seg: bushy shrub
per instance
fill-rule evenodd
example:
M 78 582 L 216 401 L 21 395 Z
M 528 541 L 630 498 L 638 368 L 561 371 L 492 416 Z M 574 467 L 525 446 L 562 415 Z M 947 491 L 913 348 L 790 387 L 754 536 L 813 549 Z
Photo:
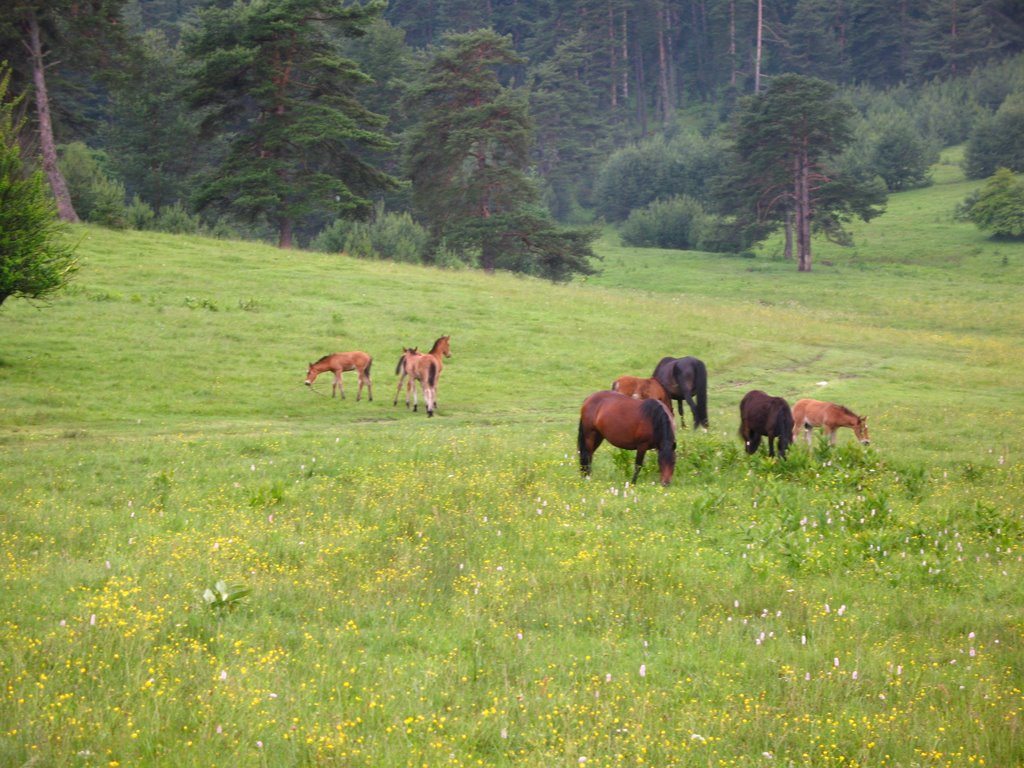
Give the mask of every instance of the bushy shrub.
M 636 247 L 653 247 L 689 250 L 702 248 L 705 233 L 710 229 L 709 218 L 699 201 L 689 196 L 682 195 L 666 200 L 656 201 L 641 209 L 634 210 L 621 228 L 620 234 L 624 244 Z
M 613 152 L 597 175 L 593 196 L 598 213 L 609 221 L 620 222 L 628 218 L 631 211 L 642 208 L 656 200 L 686 195 L 707 204 L 710 195 L 709 183 L 718 173 L 724 162 L 724 151 L 719 139 L 707 139 L 696 133 L 684 133 L 668 141 L 659 137 Z
M 965 203 L 966 218 L 973 222 L 981 229 L 1003 237 L 1024 237 L 1024 182 L 1017 180 L 1012 172 L 1005 168 L 1000 168 L 987 182 L 974 198 Z
M 82 220 L 114 228 L 125 228 L 128 223 L 125 203 L 126 195 L 124 184 L 110 176 L 105 172 L 106 158 L 105 153 L 93 150 L 80 141 L 63 146 L 59 163 L 76 211 Z
M 134 195 L 130 205 L 125 210 L 127 224 L 131 229 L 138 230 L 143 230 L 152 229 L 156 214 L 152 207 L 137 195 Z
M 986 178 L 994 174 L 997 168 L 1002 167 L 1019 172 L 1024 172 L 1024 94 L 1013 94 L 1006 99 L 995 114 L 977 122 L 966 146 L 963 164 L 966 175 L 971 179 Z
M 379 208 L 375 217 L 371 222 L 337 220 L 320 232 L 309 245 L 314 250 L 328 252 L 343 252 L 359 258 L 382 259 L 411 263 L 422 263 L 428 236 L 427 231 L 413 220 L 408 213 L 385 213 Z
M 188 212 L 178 200 L 172 205 L 161 208 L 154 221 L 152 228 L 158 231 L 176 234 L 196 234 L 202 232 L 202 224 L 199 216 Z

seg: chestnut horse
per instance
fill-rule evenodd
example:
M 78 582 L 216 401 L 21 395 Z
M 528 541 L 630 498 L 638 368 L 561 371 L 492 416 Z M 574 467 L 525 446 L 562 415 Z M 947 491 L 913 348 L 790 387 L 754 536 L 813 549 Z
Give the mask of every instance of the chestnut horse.
M 680 418 L 680 426 L 685 427 L 682 403 L 684 399 L 689 406 L 694 420 L 693 429 L 703 426 L 708 429 L 707 400 L 707 373 L 705 365 L 701 360 L 690 356 L 681 358 L 664 357 L 657 365 L 652 375 L 662 385 L 669 397 L 675 400 Z
M 638 399 L 655 399 L 664 403 L 671 413 L 672 403 L 661 384 L 654 378 L 644 378 L 633 376 L 621 376 L 613 382 L 611 390 Z
M 406 403 L 407 409 L 410 405 L 410 389 L 415 395 L 415 390 L 412 379 L 409 376 L 409 365 L 408 361 L 420 355 L 417 347 L 404 348 L 403 352 L 396 365 L 395 374 L 399 376 L 395 395 L 393 405 L 397 405 L 398 397 L 402 387 L 403 383 L 406 383 Z
M 334 380 L 332 386 L 332 397 L 336 397 L 336 392 L 340 392 L 341 398 L 345 399 L 342 381 L 342 372 L 357 370 L 359 381 L 359 386 L 357 394 L 357 402 L 361 399 L 362 390 L 365 384 L 368 391 L 368 399 L 372 402 L 372 384 L 370 376 L 372 361 L 372 357 L 363 351 L 352 351 L 326 355 L 314 363 L 310 363 L 305 382 L 306 386 L 312 386 L 318 375 L 329 370 L 334 373 Z
M 792 410 L 794 422 L 793 435 L 794 443 L 798 438 L 799 431 L 803 428 L 808 446 L 812 444 L 812 432 L 814 427 L 821 426 L 831 445 L 836 445 L 836 433 L 839 427 L 848 427 L 853 429 L 856 439 L 866 446 L 871 442 L 866 422 L 868 418 L 859 416 L 845 406 L 829 402 L 812 399 L 801 399 L 795 403 Z
M 418 411 L 418 402 L 416 396 L 415 383 L 419 381 L 425 403 L 428 417 L 432 417 L 437 406 L 436 395 L 436 390 L 439 377 L 443 368 L 443 357 L 451 357 L 450 344 L 450 336 L 446 335 L 437 339 L 428 353 L 408 355 L 404 357 L 406 371 L 409 376 L 413 391 L 413 410 Z
M 761 390 L 752 390 L 743 397 L 739 405 L 741 418 L 740 435 L 744 440 L 746 452 L 751 455 L 758 450 L 762 436 L 767 438 L 769 456 L 775 456 L 774 441 L 777 440 L 779 456 L 783 458 L 793 440 L 793 417 L 790 407 L 784 398 L 770 396 Z
M 674 471 L 676 443 L 674 417 L 670 409 L 658 400 L 651 399 L 639 400 L 613 391 L 600 391 L 589 396 L 582 404 L 578 429 L 578 448 L 581 472 L 588 477 L 591 472 L 593 454 L 604 439 L 622 449 L 636 450 L 635 469 L 631 482 L 636 483 L 647 450 L 656 448 L 662 485 L 669 485 Z

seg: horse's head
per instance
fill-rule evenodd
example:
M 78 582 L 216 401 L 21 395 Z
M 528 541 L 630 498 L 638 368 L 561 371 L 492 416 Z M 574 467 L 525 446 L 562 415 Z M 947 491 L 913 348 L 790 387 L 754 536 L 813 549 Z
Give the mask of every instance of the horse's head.
M 856 437 L 863 445 L 870 445 L 870 437 L 867 425 L 867 417 L 859 417 L 858 415 L 856 424 L 854 426 L 854 432 Z
M 307 372 L 306 380 L 304 381 L 305 385 L 310 386 L 312 385 L 318 375 L 316 371 L 314 371 L 314 364 L 310 362 Z
M 439 338 L 435 343 L 432 351 L 441 354 L 448 358 L 452 357 L 450 349 L 450 335 L 446 335 Z

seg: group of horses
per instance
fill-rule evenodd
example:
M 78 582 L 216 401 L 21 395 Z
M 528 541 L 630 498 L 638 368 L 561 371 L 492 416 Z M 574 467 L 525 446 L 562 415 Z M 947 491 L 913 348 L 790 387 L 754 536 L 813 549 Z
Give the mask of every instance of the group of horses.
M 621 376 L 613 382 L 611 389 L 594 393 L 586 398 L 581 408 L 577 439 L 581 473 L 590 476 L 594 452 L 604 440 L 620 448 L 636 451 L 632 483 L 637 481 L 647 450 L 657 450 L 661 484 L 668 485 L 673 475 L 676 457 L 675 423 L 672 405 L 674 400 L 680 419 L 680 426 L 685 427 L 683 401 L 690 407 L 694 428 L 708 428 L 707 403 L 707 373 L 705 363 L 694 357 L 665 357 L 657 364 L 651 377 Z M 784 398 L 770 395 L 760 390 L 751 390 L 740 400 L 740 433 L 748 455 L 758 451 L 763 438 L 767 441 L 769 456 L 775 457 L 776 448 L 781 459 L 802 430 L 810 447 L 813 428 L 821 426 L 831 445 L 835 445 L 837 429 L 851 427 L 860 443 L 870 443 L 866 420 L 843 405 L 812 399 L 800 399 L 792 408 Z
M 650 377 L 620 376 L 609 389 L 588 395 L 580 410 L 577 442 L 581 472 L 589 477 L 594 453 L 604 440 L 620 448 L 636 451 L 632 483 L 637 481 L 647 450 L 657 451 L 661 484 L 670 484 L 676 461 L 676 432 L 673 402 L 678 413 L 681 427 L 685 427 L 683 402 L 690 408 L 694 428 L 709 428 L 707 400 L 708 378 L 705 363 L 695 357 L 664 357 L 659 361 Z M 740 432 L 748 455 L 756 452 L 765 438 L 771 458 L 777 452 L 782 459 L 802 429 L 809 447 L 813 428 L 821 426 L 832 445 L 836 443 L 836 432 L 841 426 L 853 429 L 857 439 L 866 445 L 870 440 L 865 419 L 842 405 L 813 399 L 801 399 L 791 408 L 785 398 L 772 396 L 760 390 L 750 390 L 740 401 Z M 437 386 L 445 358 L 451 358 L 450 335 L 440 336 L 425 354 L 416 347 L 404 347 L 395 369 L 398 380 L 393 405 L 397 405 L 403 384 L 406 388 L 405 407 L 418 411 L 417 382 L 429 417 L 437 410 Z M 371 356 L 361 350 L 330 354 L 309 365 L 305 385 L 312 386 L 320 372 L 333 371 L 332 397 L 345 398 L 341 374 L 356 370 L 359 384 L 356 400 L 360 401 L 364 385 L 372 402 Z
M 428 417 L 433 416 L 437 406 L 437 386 L 443 366 L 443 358 L 451 358 L 450 335 L 443 335 L 435 341 L 429 352 L 421 353 L 417 347 L 404 347 L 396 366 L 395 374 L 399 376 L 393 405 L 397 405 L 402 386 L 406 386 L 406 408 L 412 403 L 412 411 L 418 411 L 418 400 L 416 384 L 420 386 Z M 332 397 L 340 393 L 341 399 L 345 398 L 341 374 L 353 370 L 357 372 L 359 384 L 356 400 L 360 401 L 364 385 L 367 389 L 369 401 L 373 400 L 371 375 L 372 357 L 364 351 L 352 351 L 326 355 L 315 362 L 309 364 L 305 384 L 311 387 L 319 374 L 329 371 L 333 372 Z

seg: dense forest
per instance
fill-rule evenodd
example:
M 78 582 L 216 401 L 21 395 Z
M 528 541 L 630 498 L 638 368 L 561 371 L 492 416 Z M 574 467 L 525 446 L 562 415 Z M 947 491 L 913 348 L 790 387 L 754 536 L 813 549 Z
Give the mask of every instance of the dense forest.
M 595 222 L 615 223 L 628 243 L 737 253 L 784 227 L 801 269 L 809 269 L 812 232 L 844 241 L 843 222 L 882 214 L 887 193 L 929 183 L 927 171 L 941 147 L 966 143 L 965 170 L 972 179 L 992 178 L 1000 168 L 1024 172 L 1024 4 L 1013 0 L 397 0 L 358 4 L 325 0 L 2 0 L 0 45 L 29 127 L 19 136 L 26 157 L 39 158 L 64 220 L 258 239 L 361 256 L 520 271 L 557 279 L 590 271 Z

